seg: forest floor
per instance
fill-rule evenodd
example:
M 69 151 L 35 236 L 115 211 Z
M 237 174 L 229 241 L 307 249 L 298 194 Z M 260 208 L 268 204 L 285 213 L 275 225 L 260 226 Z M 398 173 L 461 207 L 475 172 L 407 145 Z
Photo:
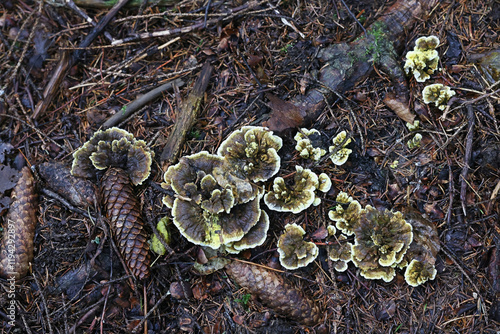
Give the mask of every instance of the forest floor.
M 49 186 L 39 181 L 40 200 L 31 273 L 15 284 L 15 298 L 8 297 L 9 281 L 0 280 L 0 333 L 121 333 L 140 332 L 159 333 L 500 333 L 500 99 L 496 59 L 496 86 L 486 72 L 488 59 L 476 55 L 500 48 L 500 1 L 454 1 L 442 1 L 403 36 L 398 58 L 401 67 L 418 37 L 433 35 L 439 37 L 439 68 L 425 84 L 407 77 L 412 111 L 420 122 L 421 145 L 410 150 L 407 143 L 415 134 L 383 101 L 392 84 L 378 67 L 371 75 L 331 102 L 314 121 L 296 126 L 317 129 L 322 134 L 318 144 L 327 150 L 333 138 L 344 129 L 352 139 L 350 157 L 344 165 L 336 166 L 328 159 L 318 166 L 299 157 L 293 140 L 298 128 L 275 133 L 282 138 L 280 177 L 291 174 L 297 165 L 310 166 L 317 173 L 326 173 L 334 184 L 329 192 L 321 195 L 322 203 L 297 214 L 268 211 L 271 223 L 265 244 L 234 256 L 273 269 L 316 302 L 323 315 L 319 324 L 310 328 L 279 314 L 233 282 L 223 269 L 204 277 L 193 269 L 194 262 L 203 260 L 203 251 L 182 237 L 173 224 L 169 225 L 173 255 L 154 256 L 150 279 L 133 283 L 118 259 L 101 225 L 91 217 L 99 217 L 99 208 L 73 211 L 45 190 Z M 172 214 L 162 202 L 163 173 L 172 162 L 159 160 L 182 105 L 206 61 L 214 68 L 200 106 L 199 115 L 181 147 L 180 157 L 205 150 L 214 153 L 231 132 L 247 125 L 261 125 L 272 112 L 268 92 L 286 101 L 305 92 L 313 85 L 308 81 L 324 64 L 315 57 L 319 48 L 333 43 L 351 41 L 380 16 L 394 1 L 346 1 L 350 13 L 341 1 L 208 1 L 186 0 L 170 6 L 124 7 L 114 18 L 63 77 L 44 111 L 34 112 L 63 54 L 72 55 L 93 26 L 80 15 L 56 1 L 4 0 L 0 6 L 0 164 L 18 169 L 57 160 L 71 167 L 73 152 L 87 141 L 109 117 L 124 110 L 123 106 L 162 84 L 179 78 L 183 81 L 118 125 L 146 142 L 155 154 L 150 178 L 138 190 L 149 235 L 159 219 Z M 437 277 L 417 287 L 408 286 L 400 269 L 392 282 L 364 279 L 352 262 L 344 273 L 334 270 L 323 247 L 314 263 L 297 270 L 284 270 L 278 261 L 276 242 L 287 223 L 299 223 L 306 231 L 305 238 L 321 244 L 337 194 L 343 191 L 365 205 L 397 211 L 413 208 L 437 226 L 441 247 L 436 260 Z M 431 82 L 448 85 L 457 93 L 446 115 L 432 104 L 423 104 L 422 89 Z M 193 29 L 177 30 L 171 36 L 141 37 L 143 33 L 198 25 Z M 110 9 L 80 8 L 98 22 Z M 13 299 L 17 305 L 15 326 L 9 326 L 8 307 Z M 2 217 L 8 209 L 9 189 L 2 188 Z M 140 36 L 124 43 L 110 43 L 131 36 Z

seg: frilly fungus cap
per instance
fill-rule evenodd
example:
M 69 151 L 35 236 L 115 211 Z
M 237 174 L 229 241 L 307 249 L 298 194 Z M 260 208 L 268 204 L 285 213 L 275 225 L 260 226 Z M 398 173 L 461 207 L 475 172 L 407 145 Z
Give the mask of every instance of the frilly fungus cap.
M 259 220 L 261 213 L 259 202 L 261 197 L 259 196 L 252 201 L 232 207 L 229 213 L 223 211 L 216 213 L 191 200 L 176 198 L 173 204 L 172 213 L 174 223 L 180 232 L 186 239 L 195 244 L 217 249 L 222 245 L 241 240 Z
M 394 267 L 401 262 L 413 239 L 412 226 L 406 222 L 401 212 L 380 211 L 368 205 L 362 212 L 360 222 L 354 227 L 355 241 L 353 248 L 353 261 L 361 270 L 361 274 L 365 277 L 371 279 L 381 278 L 391 280 L 390 276 L 394 277 Z
M 353 245 L 349 242 L 347 242 L 347 238 L 345 236 L 341 235 L 334 241 L 328 244 L 327 249 L 328 254 L 329 258 L 333 263 L 334 267 L 337 271 L 341 272 L 345 271 L 348 267 L 348 262 L 352 260 L 352 249 Z
M 433 74 L 437 68 L 439 60 L 438 52 L 434 49 L 439 45 L 439 39 L 435 36 L 431 36 L 427 37 L 422 37 L 416 40 L 414 50 L 407 53 L 406 57 L 407 59 L 405 63 L 404 68 L 407 74 L 413 72 L 415 79 L 419 82 L 423 82 L 430 78 L 430 74 Z
M 429 280 L 434 279 L 436 272 L 434 267 L 437 255 L 440 249 L 440 242 L 436 226 L 431 222 L 425 219 L 417 210 L 411 209 L 405 210 L 405 220 L 412 225 L 413 233 L 413 240 L 401 263 L 397 266 L 401 268 L 410 263 L 406 269 L 405 278 L 408 284 L 414 286 L 422 284 Z M 415 264 L 410 268 L 411 263 Z
M 103 131 L 97 131 L 89 141 L 72 154 L 74 158 L 71 173 L 76 176 L 86 178 L 94 178 L 96 169 L 101 170 L 111 167 L 117 167 L 124 170 L 134 185 L 139 185 L 149 176 L 153 154 L 142 140 L 136 140 L 132 134 L 122 129 L 114 127 Z
M 315 198 L 315 194 L 314 192 L 319 185 L 318 176 L 310 170 L 296 165 L 296 172 L 294 176 L 294 184 L 289 187 L 286 184 L 284 179 L 280 177 L 274 178 L 273 190 L 267 193 L 264 198 L 266 205 L 272 210 L 276 211 L 298 213 L 310 207 L 314 202 Z
M 354 234 L 354 230 L 355 226 L 359 223 L 360 217 L 362 210 L 360 203 L 356 200 L 355 200 L 346 193 L 341 191 L 337 196 L 336 201 L 338 203 L 334 210 L 329 211 L 328 215 L 331 220 L 336 222 L 336 227 L 343 233 L 348 236 Z
M 325 150 L 319 147 L 314 147 L 313 144 L 312 139 L 320 136 L 320 132 L 318 130 L 314 129 L 309 130 L 309 129 L 302 128 L 295 136 L 294 138 L 297 143 L 295 147 L 301 157 L 305 159 L 309 158 L 315 161 L 317 161 L 326 154 Z
M 283 267 L 291 270 L 306 266 L 310 263 L 313 262 L 318 255 L 318 248 L 313 242 L 306 242 L 302 239 L 305 232 L 299 225 L 293 224 L 286 224 L 284 233 L 279 238 L 277 246 L 278 246 L 279 260 Z
M 248 249 L 254 248 L 263 244 L 266 239 L 270 221 L 269 222 L 269 217 L 265 211 L 261 209 L 261 215 L 259 220 L 256 225 L 251 228 L 248 233 L 245 234 L 243 238 L 238 241 L 230 243 L 225 246 L 226 252 L 236 254 L 243 250 Z
M 172 210 L 173 221 L 182 235 L 192 243 L 217 249 L 222 245 L 241 240 L 259 220 L 261 213 L 259 202 L 263 194 L 246 181 L 222 172 L 223 158 L 203 151 L 193 155 L 182 157 L 178 164 L 169 167 L 164 175 L 165 182 L 161 185 L 169 192 L 163 199 L 164 204 Z
M 414 258 L 410 263 L 406 269 L 404 276 L 406 282 L 410 285 L 415 287 L 420 285 L 424 283 L 429 280 L 433 280 L 435 277 L 437 272 L 433 264 L 428 263 L 419 261 Z
M 330 177 L 326 174 L 325 173 L 321 173 L 318 177 L 318 190 L 324 193 L 328 192 L 331 188 L 332 184 Z
M 425 37 L 425 36 L 418 38 L 415 42 L 415 46 L 414 50 L 423 51 L 435 50 L 438 46 L 440 42 L 438 38 L 438 37 L 432 35 Z
M 343 165 L 347 160 L 349 156 L 352 152 L 352 150 L 345 147 L 351 142 L 351 139 L 349 138 L 345 141 L 347 135 L 346 131 L 341 131 L 332 141 L 334 145 L 329 147 L 329 152 L 333 152 L 334 150 L 338 149 L 338 151 L 330 157 L 333 163 L 338 166 Z
M 423 88 L 422 94 L 424 103 L 428 104 L 434 102 L 436 106 L 441 110 L 445 109 L 450 98 L 456 94 L 455 91 L 451 90 L 450 87 L 439 84 L 431 84 Z
M 246 126 L 239 130 L 235 131 L 222 143 L 217 152 L 217 154 L 225 159 L 225 168 L 231 173 L 243 179 L 247 179 L 255 182 L 266 181 L 278 172 L 280 167 L 280 158 L 277 152 L 282 146 L 282 140 L 280 137 L 273 135 L 273 132 L 264 127 Z

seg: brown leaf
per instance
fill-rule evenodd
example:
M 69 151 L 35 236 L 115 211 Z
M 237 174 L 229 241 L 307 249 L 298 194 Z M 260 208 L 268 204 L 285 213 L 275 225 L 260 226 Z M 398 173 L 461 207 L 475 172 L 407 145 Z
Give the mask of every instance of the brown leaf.
M 413 124 L 415 117 L 415 115 L 410 111 L 409 106 L 409 102 L 405 99 L 393 93 L 388 92 L 383 101 L 386 105 L 388 107 L 397 114 L 398 117 L 407 122 Z
M 328 235 L 328 232 L 325 226 L 321 226 L 310 236 L 314 239 L 317 240 L 321 240 L 325 239 Z
M 301 107 L 297 106 L 290 102 L 283 100 L 272 94 L 267 93 L 266 96 L 269 100 L 269 106 L 271 107 L 272 111 L 270 119 L 267 121 L 263 122 L 263 125 L 267 127 L 273 131 L 282 131 L 291 128 L 295 128 L 303 125 L 305 119 L 306 113 Z

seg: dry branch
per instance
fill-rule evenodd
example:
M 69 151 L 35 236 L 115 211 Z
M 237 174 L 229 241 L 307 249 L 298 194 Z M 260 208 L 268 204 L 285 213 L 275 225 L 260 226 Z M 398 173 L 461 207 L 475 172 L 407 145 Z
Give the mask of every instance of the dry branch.
M 136 111 L 143 107 L 143 106 L 159 97 L 164 91 L 171 89 L 175 86 L 179 87 L 183 85 L 184 81 L 177 79 L 160 86 L 156 88 L 145 94 L 138 97 L 133 101 L 122 108 L 123 111 L 118 112 L 105 122 L 102 127 L 105 129 L 116 125 L 127 119 L 129 117 Z

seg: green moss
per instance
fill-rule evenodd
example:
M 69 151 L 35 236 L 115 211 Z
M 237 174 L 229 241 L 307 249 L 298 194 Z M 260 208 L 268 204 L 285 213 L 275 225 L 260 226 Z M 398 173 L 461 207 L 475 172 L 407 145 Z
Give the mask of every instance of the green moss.
M 382 57 L 386 54 L 393 52 L 393 47 L 391 43 L 388 39 L 386 32 L 388 27 L 382 22 L 374 22 L 370 28 L 367 32 L 368 34 L 369 42 L 365 49 L 365 55 L 372 55 L 374 62 L 379 62 Z

